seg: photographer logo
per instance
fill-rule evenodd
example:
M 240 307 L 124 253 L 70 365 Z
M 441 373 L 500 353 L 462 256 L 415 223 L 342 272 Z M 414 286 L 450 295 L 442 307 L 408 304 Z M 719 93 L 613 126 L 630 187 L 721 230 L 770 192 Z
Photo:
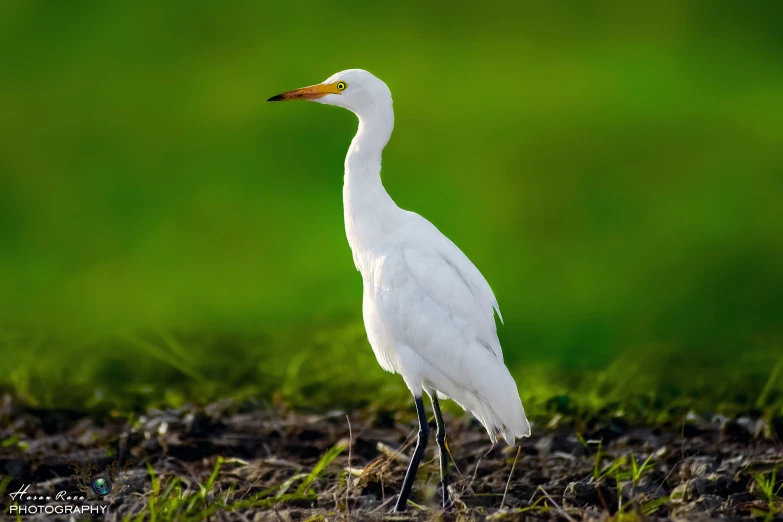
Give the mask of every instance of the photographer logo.
M 72 477 L 75 481 L 78 492 L 71 492 L 64 490 L 43 494 L 35 493 L 35 487 L 31 493 L 31 484 L 22 484 L 17 491 L 9 493 L 11 504 L 8 508 L 8 514 L 17 516 L 30 515 L 91 514 L 105 514 L 108 507 L 117 495 L 125 489 L 130 473 L 130 468 L 135 462 L 126 462 L 121 466 L 115 461 L 105 467 L 104 472 L 98 475 L 96 465 L 89 463 L 83 465 L 64 457 L 63 460 L 73 472 Z

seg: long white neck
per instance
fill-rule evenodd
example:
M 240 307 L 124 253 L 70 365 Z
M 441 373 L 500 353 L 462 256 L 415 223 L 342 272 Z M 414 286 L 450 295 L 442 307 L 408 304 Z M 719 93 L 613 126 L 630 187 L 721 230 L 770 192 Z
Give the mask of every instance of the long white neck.
M 393 129 L 394 115 L 390 98 L 388 103 L 379 104 L 368 110 L 358 114 L 359 124 L 357 133 L 353 140 L 346 156 L 343 195 L 346 232 L 349 243 L 356 257 L 358 250 L 369 248 L 374 239 L 379 239 L 388 232 L 394 217 L 399 210 L 383 187 L 380 175 L 382 151 L 389 140 Z

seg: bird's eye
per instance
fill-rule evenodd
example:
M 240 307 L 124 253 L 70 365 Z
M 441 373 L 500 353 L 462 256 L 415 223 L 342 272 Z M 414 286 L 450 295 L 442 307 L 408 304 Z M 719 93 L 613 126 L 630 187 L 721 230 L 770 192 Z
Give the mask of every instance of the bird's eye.
M 336 86 L 337 90 L 342 91 L 346 89 L 347 85 L 344 81 L 340 81 L 336 83 Z

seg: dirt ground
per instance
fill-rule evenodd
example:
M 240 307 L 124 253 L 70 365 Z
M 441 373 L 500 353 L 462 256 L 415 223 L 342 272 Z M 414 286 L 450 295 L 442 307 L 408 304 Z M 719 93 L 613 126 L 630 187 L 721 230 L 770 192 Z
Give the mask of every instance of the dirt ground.
M 666 519 L 709 520 L 719 518 L 768 520 L 783 519 L 779 498 L 765 494 L 764 481 L 779 489 L 783 464 L 780 422 L 748 417 L 733 419 L 695 416 L 659 426 L 629 426 L 619 418 L 606 422 L 569 421 L 557 415 L 546 425 L 534 425 L 533 436 L 520 442 L 519 450 L 500 444 L 492 446 L 483 428 L 468 417 L 447 417 L 449 447 L 453 457 L 451 490 L 453 503 L 445 513 L 441 509 L 434 431 L 413 491 L 413 503 L 404 514 L 390 513 L 415 440 L 416 426 L 407 411 L 401 421 L 390 411 L 333 412 L 316 416 L 288 411 L 284 406 L 266 408 L 223 402 L 201 409 L 153 411 L 130 421 L 125 418 L 94 419 L 71 412 L 38 411 L 19 407 L 5 396 L 0 431 L 0 472 L 7 477 L 0 507 L 12 519 L 11 505 L 68 505 L 56 497 L 58 491 L 80 493 L 73 466 L 78 463 L 82 489 L 114 462 L 112 495 L 96 501 L 88 490 L 84 499 L 69 504 L 107 506 L 102 514 L 78 514 L 75 519 L 121 520 L 141 515 L 147 519 L 214 520 L 549 520 Z M 74 519 L 69 516 L 26 512 L 22 519 Z M 26 494 L 43 497 L 43 501 L 9 496 L 30 484 Z

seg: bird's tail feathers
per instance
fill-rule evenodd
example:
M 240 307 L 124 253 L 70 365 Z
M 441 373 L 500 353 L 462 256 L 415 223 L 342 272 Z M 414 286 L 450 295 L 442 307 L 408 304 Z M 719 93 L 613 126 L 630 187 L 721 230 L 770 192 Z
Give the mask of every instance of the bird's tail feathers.
M 531 433 L 530 425 L 525 415 L 521 400 L 517 406 L 518 410 L 513 415 L 499 415 L 490 404 L 478 397 L 478 407 L 471 411 L 484 426 L 488 433 L 492 442 L 496 443 L 500 435 L 508 445 L 516 445 L 516 439 L 520 438 L 529 437 Z
M 500 363 L 498 368 L 494 362 L 491 376 L 484 375 L 480 381 L 480 385 L 469 388 L 457 385 L 451 380 L 452 390 L 438 390 L 438 395 L 442 397 L 449 397 L 456 402 L 464 409 L 470 411 L 486 429 L 494 444 L 500 435 L 510 445 L 514 445 L 517 438 L 529 437 L 532 433 L 514 380 L 504 365 Z

